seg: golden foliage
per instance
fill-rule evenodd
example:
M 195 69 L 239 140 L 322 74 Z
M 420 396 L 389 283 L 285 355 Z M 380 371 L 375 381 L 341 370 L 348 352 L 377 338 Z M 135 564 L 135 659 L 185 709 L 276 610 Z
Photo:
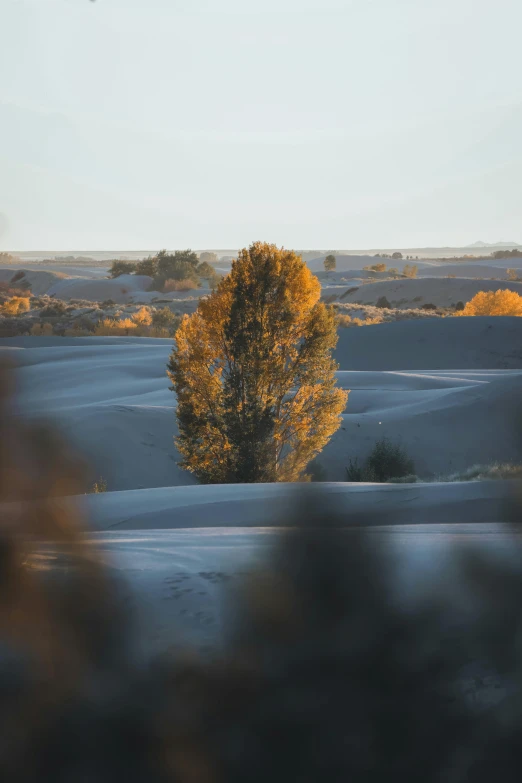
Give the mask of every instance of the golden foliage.
M 195 473 L 200 480 L 210 483 L 241 481 L 295 481 L 302 477 L 307 465 L 321 450 L 339 426 L 348 394 L 335 386 L 336 365 L 331 356 L 337 337 L 334 311 L 320 301 L 320 283 L 298 255 L 269 244 L 257 242 L 239 253 L 230 273 L 210 296 L 200 302 L 197 311 L 191 316 L 185 315 L 176 334 L 176 345 L 171 355 L 168 372 L 178 397 L 177 417 L 180 429 L 177 446 L 183 456 L 182 466 Z
M 30 309 L 30 304 L 29 297 L 13 296 L 1 306 L 0 310 L 3 315 L 8 316 L 16 316 L 29 311 Z
M 153 326 L 152 323 L 153 318 L 149 308 L 143 307 L 130 318 L 114 319 L 116 318 L 106 318 L 99 322 L 94 331 L 94 335 L 99 336 L 122 336 L 143 337 L 168 338 L 172 336 L 171 330 L 164 326 Z
M 340 312 L 337 316 L 337 322 L 339 327 L 343 328 L 347 328 L 359 326 L 370 325 L 374 325 L 382 323 L 382 318 L 378 317 L 370 317 L 363 319 L 356 317 L 352 317 L 348 315 Z
M 150 308 L 144 306 L 132 316 L 132 320 L 139 326 L 150 326 L 152 322 L 152 317 L 151 313 Z
M 488 292 L 480 291 L 465 305 L 464 309 L 455 313 L 455 315 L 460 316 L 522 316 L 522 296 L 514 292 L 507 289 L 500 289 L 495 292 Z
M 110 318 L 106 318 L 98 323 L 94 331 L 94 335 L 99 336 L 127 336 L 137 329 L 137 324 L 130 318 L 126 318 L 118 320 Z

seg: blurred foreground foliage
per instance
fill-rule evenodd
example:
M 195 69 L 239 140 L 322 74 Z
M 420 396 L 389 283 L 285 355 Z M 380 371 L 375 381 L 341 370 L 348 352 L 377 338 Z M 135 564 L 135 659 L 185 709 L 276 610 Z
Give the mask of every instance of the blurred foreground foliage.
M 511 565 L 470 555 L 460 563 L 463 587 L 473 604 L 473 620 L 464 626 L 454 624 L 454 603 L 439 595 L 412 598 L 407 607 L 398 603 L 387 560 L 365 527 L 386 517 L 340 519 L 319 495 L 307 494 L 263 569 L 250 577 L 236 597 L 224 647 L 208 658 L 171 656 L 149 661 L 135 657 L 133 622 L 118 600 L 113 577 L 82 536 L 84 521 L 74 496 L 86 491 L 81 466 L 53 430 L 37 423 L 25 424 L 11 412 L 10 385 L 13 375 L 3 367 L 0 377 L 0 500 L 2 511 L 0 546 L 0 716 L 1 720 L 0 773 L 1 781 L 98 781 L 215 783 L 314 781 L 483 782 L 498 779 L 507 783 L 521 778 L 522 696 L 522 575 L 514 558 Z M 505 683 L 507 695 L 496 703 L 477 704 L 461 695 L 462 667 L 478 660 Z M 50 545 L 57 554 L 52 568 L 41 568 L 41 554 Z

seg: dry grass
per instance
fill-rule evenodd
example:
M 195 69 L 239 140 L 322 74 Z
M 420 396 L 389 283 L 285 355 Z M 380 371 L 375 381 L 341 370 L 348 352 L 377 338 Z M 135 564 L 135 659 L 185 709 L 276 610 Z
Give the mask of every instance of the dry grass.
M 337 313 L 338 321 L 340 327 L 347 327 L 378 324 L 403 320 L 419 319 L 430 317 L 444 317 L 447 312 L 439 308 L 436 310 L 426 310 L 419 308 L 404 309 L 396 308 L 388 308 L 378 307 L 374 305 L 364 305 L 352 303 L 336 303 L 334 306 Z
M 164 293 L 175 292 L 183 292 L 193 290 L 197 290 L 199 286 L 194 280 L 188 278 L 180 280 L 168 279 L 164 282 L 163 291 Z

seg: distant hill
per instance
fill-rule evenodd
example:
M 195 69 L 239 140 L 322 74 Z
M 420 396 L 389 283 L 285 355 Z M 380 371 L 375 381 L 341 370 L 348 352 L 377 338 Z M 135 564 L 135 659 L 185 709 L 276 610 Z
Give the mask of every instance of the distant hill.
M 503 242 L 489 243 L 481 241 L 477 241 L 467 246 L 469 248 L 490 248 L 513 247 L 520 247 L 519 243 L 515 242 Z

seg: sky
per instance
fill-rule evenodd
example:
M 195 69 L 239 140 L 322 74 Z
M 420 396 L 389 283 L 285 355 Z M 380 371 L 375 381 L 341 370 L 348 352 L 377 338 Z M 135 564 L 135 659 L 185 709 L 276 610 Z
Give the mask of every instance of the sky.
M 521 0 L 95 0 L 0 0 L 0 250 L 75 249 L 237 248 L 259 239 L 295 248 L 369 248 L 461 246 L 477 241 L 522 241 L 522 90 L 520 44 Z

